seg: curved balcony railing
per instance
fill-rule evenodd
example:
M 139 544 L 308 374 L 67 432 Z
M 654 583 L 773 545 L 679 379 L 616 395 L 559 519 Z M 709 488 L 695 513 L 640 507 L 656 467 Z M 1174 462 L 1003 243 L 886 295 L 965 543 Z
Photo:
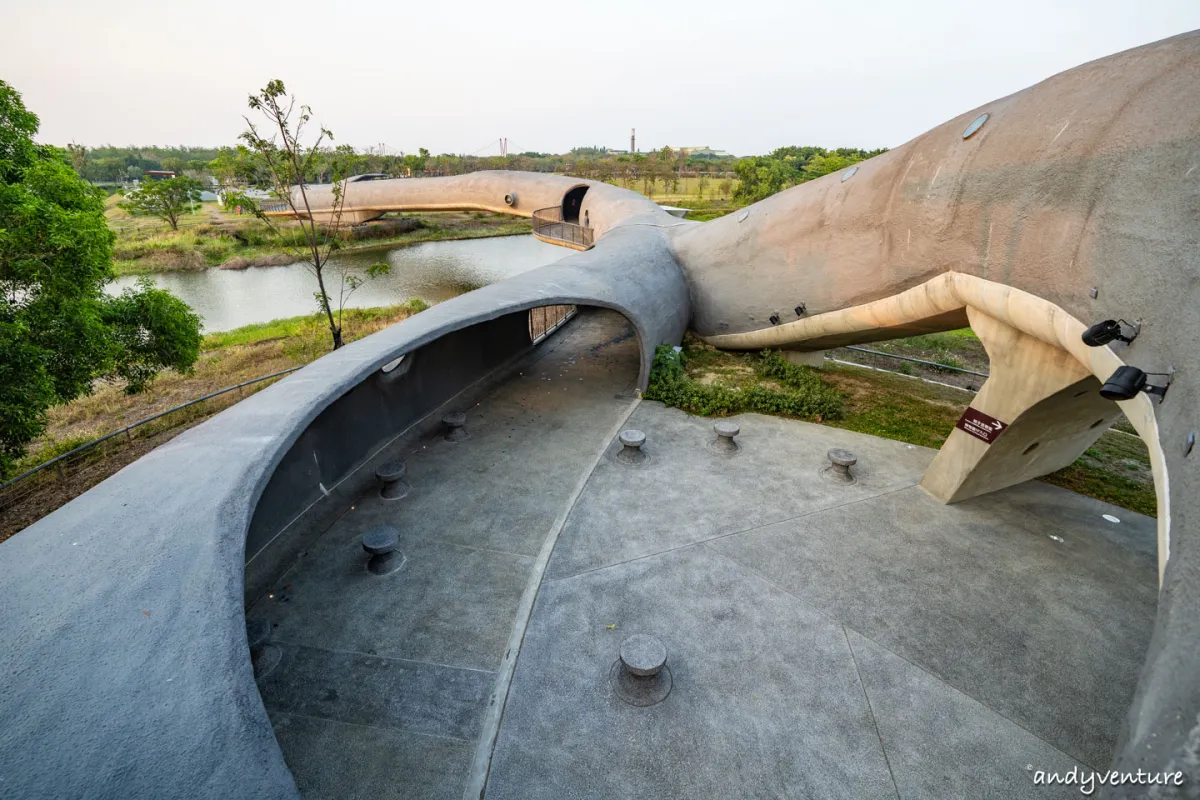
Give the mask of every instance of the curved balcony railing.
M 533 235 L 548 242 L 582 250 L 590 249 L 594 244 L 594 230 L 576 223 L 563 220 L 561 207 L 551 207 L 533 211 L 532 217 Z

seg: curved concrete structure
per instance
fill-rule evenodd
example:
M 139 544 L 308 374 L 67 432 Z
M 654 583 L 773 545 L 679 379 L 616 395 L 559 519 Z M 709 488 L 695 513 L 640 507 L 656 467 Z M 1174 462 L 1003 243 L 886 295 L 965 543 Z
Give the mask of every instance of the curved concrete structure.
M 476 385 L 531 348 L 524 310 L 545 305 L 574 304 L 614 309 L 632 321 L 639 340 L 643 386 L 656 344 L 680 340 L 687 321 L 687 289 L 659 231 L 651 228 L 614 232 L 605 242 L 609 259 L 592 250 L 435 306 L 403 324 L 351 344 L 181 435 L 3 544 L 0 579 L 8 594 L 0 631 L 0 669 L 9 678 L 0 685 L 0 774 L 13 797 L 296 797 L 295 790 L 262 707 L 245 647 L 244 600 L 303 545 L 285 533 L 297 516 L 319 516 L 372 480 L 377 455 L 447 403 L 464 402 Z M 412 367 L 382 373 L 380 368 L 407 353 Z
M 557 176 L 491 172 L 444 179 L 365 181 L 348 185 L 344 220 L 365 220 L 389 210 L 472 209 L 521 214 L 558 206 L 596 231 L 595 249 L 455 299 L 332 354 L 179 437 L 0 546 L 0 563 L 8 606 L 0 619 L 0 690 L 0 776 L 15 796 L 293 797 L 295 790 L 259 698 L 246 648 L 244 601 L 259 596 L 358 495 L 389 447 L 474 396 L 530 349 L 523 311 L 540 305 L 573 304 L 612 309 L 631 321 L 639 341 L 639 385 L 645 386 L 655 345 L 678 342 L 688 324 L 720 348 L 806 350 L 973 325 L 988 349 L 994 373 L 973 406 L 1009 424 L 1005 437 L 988 446 L 956 430 L 925 473 L 922 488 L 943 502 L 955 502 L 1051 471 L 1081 453 L 1117 413 L 1095 390 L 1122 363 L 1153 372 L 1178 371 L 1163 404 L 1140 395 L 1120 405 L 1151 450 L 1159 506 L 1157 554 L 1161 586 L 1156 627 L 1115 761 L 1119 769 L 1186 773 L 1192 783 L 1161 791 L 1189 797 L 1200 772 L 1200 480 L 1188 436 L 1196 430 L 1200 229 L 1200 35 L 1191 33 L 1087 64 L 961 116 L 857 168 L 791 189 L 728 217 L 702 224 L 675 219 L 645 197 L 612 186 Z M 1142 322 L 1132 346 L 1086 348 L 1079 337 L 1088 324 L 1109 317 Z M 329 188 L 309 187 L 315 217 L 328 213 Z M 473 774 L 485 786 L 494 729 Z M 503 681 L 492 703 L 497 726 L 509 687 Z M 385 375 L 379 369 L 403 355 L 406 361 Z

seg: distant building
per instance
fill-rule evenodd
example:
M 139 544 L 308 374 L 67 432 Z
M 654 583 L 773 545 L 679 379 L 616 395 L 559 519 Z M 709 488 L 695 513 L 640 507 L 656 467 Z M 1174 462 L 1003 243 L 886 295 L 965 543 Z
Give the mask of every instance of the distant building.
M 164 170 L 148 170 L 143 173 L 143 177 L 148 180 L 163 180 L 177 177 L 177 175 L 174 171 Z
M 703 147 L 684 147 L 678 148 L 689 158 L 712 159 L 721 159 L 734 158 L 736 157 L 732 154 L 722 150 L 716 150 L 704 145 Z

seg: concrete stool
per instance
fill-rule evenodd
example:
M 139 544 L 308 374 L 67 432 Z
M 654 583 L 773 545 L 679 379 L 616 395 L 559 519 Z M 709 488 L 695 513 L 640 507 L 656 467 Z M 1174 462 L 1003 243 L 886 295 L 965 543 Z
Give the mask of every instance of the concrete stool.
M 666 664 L 667 652 L 665 645 L 656 638 L 642 634 L 638 634 L 627 638 L 621 644 L 619 657 L 622 665 L 628 672 L 637 677 L 652 677 L 658 674 Z
M 857 463 L 856 457 L 851 453 L 843 449 L 831 449 L 827 455 L 830 461 L 830 465 L 821 471 L 822 476 L 833 482 L 848 484 L 856 483 L 856 477 L 850 473 L 850 468 Z
M 382 485 L 380 497 L 386 500 L 402 499 L 410 492 L 410 485 L 404 480 L 407 471 L 405 462 L 400 458 L 387 462 L 377 467 L 375 474 L 377 479 Z
M 405 559 L 402 553 L 398 552 L 399 534 L 397 530 L 390 526 L 383 525 L 373 528 L 362 536 L 362 548 L 370 557 L 367 563 L 367 568 L 373 575 L 385 575 L 395 571 L 403 565 Z
M 246 624 L 247 639 L 250 651 L 255 680 L 264 678 L 277 666 L 281 659 L 282 653 L 279 648 L 269 644 L 269 639 L 273 624 L 266 620 L 256 619 L 247 619 Z
M 447 430 L 444 437 L 446 441 L 455 442 L 461 441 L 469 438 L 469 432 L 465 429 L 466 417 L 465 411 L 447 413 L 442 419 L 442 421 Z
M 710 449 L 717 453 L 731 455 L 736 453 L 741 449 L 734 438 L 740 434 L 740 426 L 735 422 L 728 420 L 720 420 L 714 424 L 713 429 L 717 436 L 716 440 L 710 443 Z
M 646 434 L 640 430 L 630 429 L 620 432 L 618 439 L 623 447 L 615 456 L 618 461 L 629 466 L 641 466 L 649 461 L 649 455 L 641 450 L 646 440 Z
M 637 634 L 627 638 L 620 644 L 619 657 L 610 670 L 610 680 L 619 698 L 628 704 L 641 707 L 653 705 L 665 699 L 672 687 L 672 675 L 666 664 L 668 654 L 665 645 L 658 639 L 649 635 Z

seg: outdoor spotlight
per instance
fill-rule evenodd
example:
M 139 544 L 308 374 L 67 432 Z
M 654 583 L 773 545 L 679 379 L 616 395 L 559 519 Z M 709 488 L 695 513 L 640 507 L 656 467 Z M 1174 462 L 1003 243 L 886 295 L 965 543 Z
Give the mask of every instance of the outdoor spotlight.
M 778 313 L 774 313 L 768 318 L 772 325 L 780 325 L 781 319 Z
M 1088 328 L 1082 335 L 1082 340 L 1085 345 L 1092 347 L 1102 346 L 1114 340 L 1129 343 L 1135 339 L 1141 327 L 1138 323 L 1130 323 L 1123 320 L 1113 320 L 1109 319 L 1095 324 Z M 1129 326 L 1132 330 L 1131 335 L 1127 336 L 1123 333 L 1122 324 Z
M 1158 396 L 1160 404 L 1171 382 L 1174 370 L 1168 373 L 1151 373 L 1151 375 L 1162 376 L 1167 378 L 1166 384 L 1160 385 L 1149 384 L 1148 375 L 1138 368 L 1126 365 L 1119 367 L 1105 383 L 1100 390 L 1100 395 L 1106 399 L 1117 401 L 1131 400 L 1141 391 Z
M 795 313 L 798 317 L 804 315 L 806 312 L 806 303 L 801 303 L 794 308 Z

